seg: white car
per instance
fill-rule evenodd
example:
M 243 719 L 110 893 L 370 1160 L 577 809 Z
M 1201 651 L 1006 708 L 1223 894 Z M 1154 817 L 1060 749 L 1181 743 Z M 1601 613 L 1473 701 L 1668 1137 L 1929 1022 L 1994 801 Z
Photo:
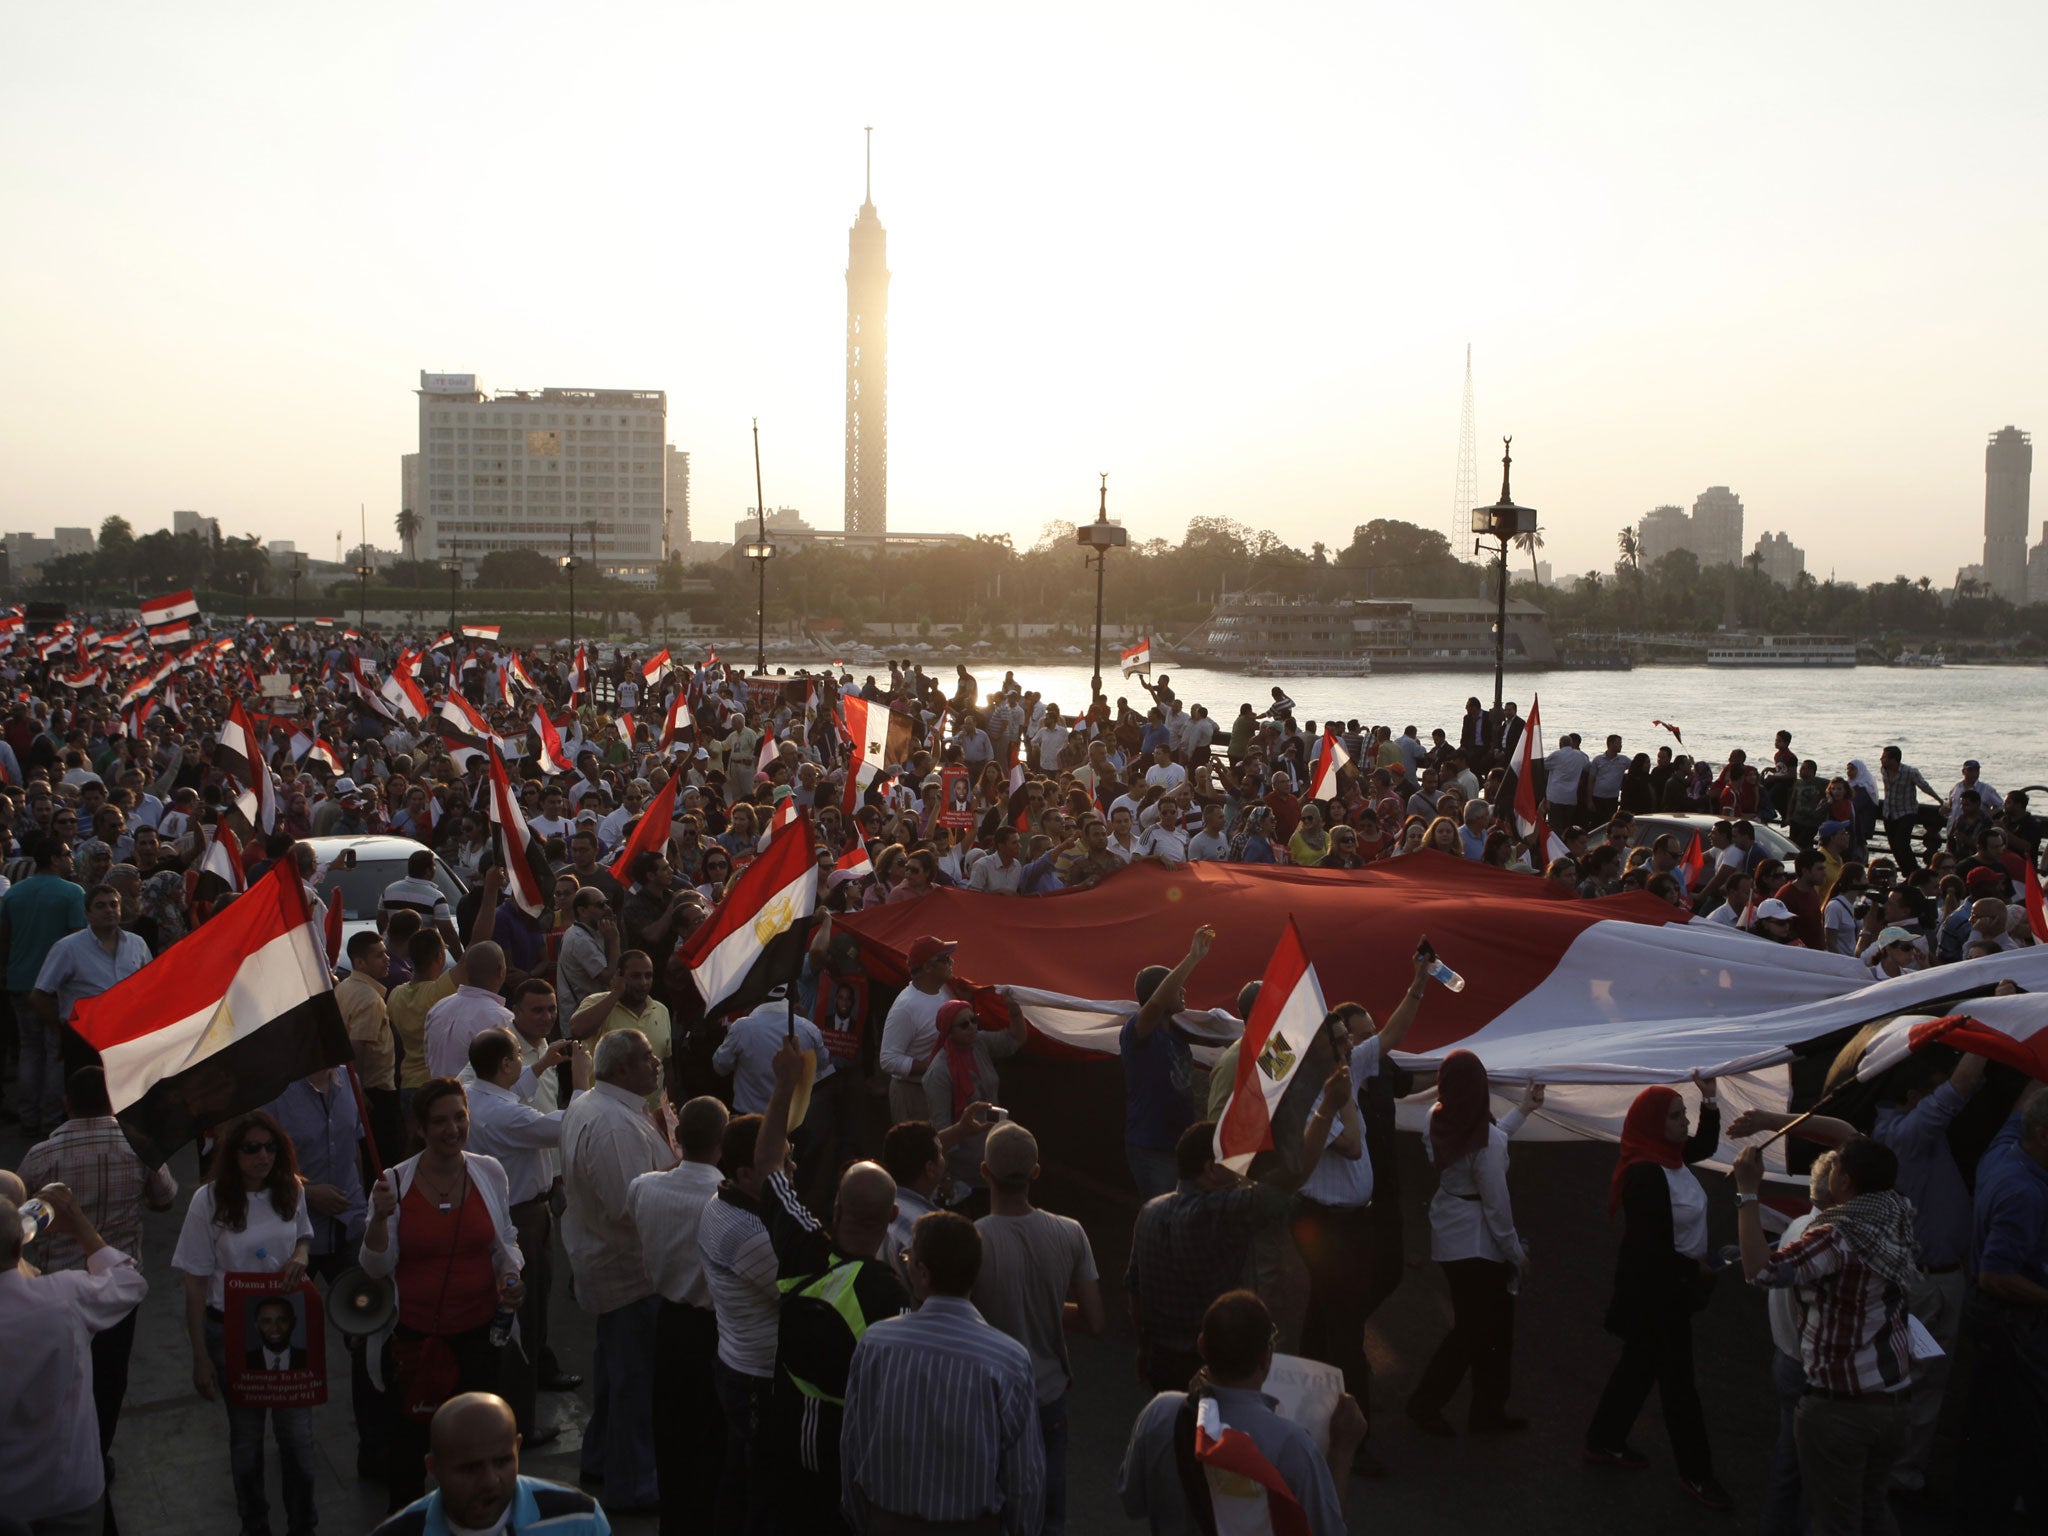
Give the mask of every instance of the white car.
M 376 928 L 375 920 L 385 889 L 406 876 L 409 858 L 425 846 L 409 838 L 385 834 L 360 834 L 348 836 L 315 837 L 303 840 L 314 849 L 320 870 L 314 885 L 321 900 L 331 900 L 331 890 L 339 883 L 344 915 L 342 954 L 333 957 L 338 969 L 347 970 L 346 943 L 355 933 Z M 467 892 L 463 882 L 437 853 L 432 878 L 446 896 L 452 910 Z M 344 867 L 347 854 L 354 854 L 354 867 Z

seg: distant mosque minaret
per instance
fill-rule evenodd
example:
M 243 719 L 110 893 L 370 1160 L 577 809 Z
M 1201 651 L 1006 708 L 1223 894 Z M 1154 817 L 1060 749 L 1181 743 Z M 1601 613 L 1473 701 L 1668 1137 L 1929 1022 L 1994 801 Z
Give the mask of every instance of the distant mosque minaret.
M 878 534 L 887 532 L 888 271 L 886 265 L 886 235 L 872 200 L 871 153 L 872 127 L 867 128 L 867 194 L 850 232 L 847 328 L 845 459 L 845 531 Z

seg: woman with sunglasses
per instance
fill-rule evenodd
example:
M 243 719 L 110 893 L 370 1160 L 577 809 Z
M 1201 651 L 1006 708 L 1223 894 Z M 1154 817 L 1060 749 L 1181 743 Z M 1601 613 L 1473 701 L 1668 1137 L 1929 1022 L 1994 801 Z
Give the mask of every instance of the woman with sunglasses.
M 270 1114 L 258 1110 L 231 1121 L 216 1146 L 211 1180 L 194 1191 L 171 1263 L 185 1275 L 186 1321 L 193 1352 L 192 1381 L 198 1393 L 209 1401 L 222 1399 L 225 1380 L 223 1278 L 227 1273 L 279 1273 L 287 1290 L 304 1280 L 313 1235 L 291 1141 Z M 242 1536 L 260 1536 L 271 1528 L 264 1479 L 263 1429 L 267 1412 L 281 1460 L 287 1528 L 294 1533 L 311 1532 L 315 1525 L 314 1470 L 317 1457 L 311 1409 L 247 1407 L 228 1404 L 231 1472 Z
M 497 1159 L 466 1151 L 470 1126 L 468 1100 L 462 1085 L 453 1078 L 435 1078 L 413 1095 L 412 1115 L 425 1149 L 391 1169 L 374 1186 L 358 1262 L 370 1276 L 391 1278 L 397 1301 L 397 1322 L 385 1349 L 383 1371 L 392 1406 L 387 1482 L 392 1509 L 402 1508 L 423 1493 L 428 1421 L 440 1403 L 462 1392 L 498 1390 L 500 1351 L 490 1337 L 499 1312 L 516 1312 L 526 1297 L 521 1279 L 524 1263 L 510 1211 L 508 1177 Z
M 705 847 L 699 872 L 698 893 L 714 904 L 721 899 L 733 871 L 732 857 L 726 849 L 714 843 Z

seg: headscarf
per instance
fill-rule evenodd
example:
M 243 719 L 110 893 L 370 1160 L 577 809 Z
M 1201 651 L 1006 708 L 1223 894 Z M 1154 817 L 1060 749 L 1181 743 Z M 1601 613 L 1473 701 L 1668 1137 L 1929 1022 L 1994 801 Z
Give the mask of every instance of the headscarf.
M 1230 841 L 1229 858 L 1232 862 L 1243 862 L 1245 848 L 1248 841 L 1253 835 L 1263 835 L 1265 823 L 1270 817 L 1270 811 L 1264 806 L 1254 806 L 1247 811 L 1235 835 Z
M 932 1057 L 944 1054 L 949 1070 L 953 1121 L 957 1122 L 974 1099 L 977 1082 L 977 1064 L 972 1046 L 962 1046 L 952 1038 L 953 1025 L 963 1011 L 972 1015 L 973 1004 L 956 998 L 941 1006 L 937 1019 L 938 1041 Z
M 188 932 L 185 907 L 185 889 L 183 873 L 173 870 L 166 870 L 153 874 L 143 882 L 139 902 L 141 912 L 156 922 L 158 930 L 157 954 L 182 937 Z
M 1428 1133 L 1434 1166 L 1440 1172 L 1486 1145 L 1494 1120 L 1485 1068 L 1474 1052 L 1460 1049 L 1447 1055 L 1439 1072 L 1437 1101 L 1429 1114 Z
M 1630 1167 L 1640 1162 L 1651 1162 L 1667 1169 L 1677 1169 L 1683 1162 L 1682 1144 L 1672 1141 L 1665 1130 L 1670 1107 L 1680 1098 L 1677 1091 L 1669 1086 L 1657 1085 L 1641 1090 L 1627 1111 L 1620 1139 L 1620 1156 L 1611 1180 L 1609 1211 L 1610 1220 L 1621 1208 L 1625 1173 Z

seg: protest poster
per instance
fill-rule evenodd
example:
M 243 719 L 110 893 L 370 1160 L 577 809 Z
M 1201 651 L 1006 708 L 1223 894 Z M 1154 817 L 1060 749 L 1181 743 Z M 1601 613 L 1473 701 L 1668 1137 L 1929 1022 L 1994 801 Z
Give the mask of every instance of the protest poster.
M 941 770 L 941 808 L 938 820 L 940 825 L 959 830 L 971 830 L 974 824 L 971 800 L 971 783 L 967 769 L 962 766 L 949 766 Z
M 1314 1438 L 1319 1453 L 1328 1456 L 1330 1420 L 1344 1391 L 1343 1375 L 1336 1367 L 1305 1358 L 1275 1353 L 1267 1376 L 1261 1390 L 1276 1400 L 1275 1412 L 1306 1430 Z
M 230 1272 L 223 1277 L 224 1393 L 232 1406 L 265 1408 L 310 1407 L 326 1402 L 327 1388 L 323 1310 L 319 1294 L 309 1280 L 288 1288 L 279 1273 Z
M 868 1004 L 867 977 L 858 973 L 841 976 L 826 976 L 819 985 L 814 1021 L 819 1028 L 828 1051 L 833 1057 L 843 1061 L 858 1061 Z

